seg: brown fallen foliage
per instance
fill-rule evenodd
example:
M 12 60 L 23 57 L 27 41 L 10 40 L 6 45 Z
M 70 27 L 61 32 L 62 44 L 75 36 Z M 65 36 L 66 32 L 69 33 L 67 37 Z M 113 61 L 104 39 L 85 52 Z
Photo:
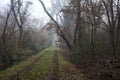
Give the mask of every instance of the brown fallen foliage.
M 105 59 L 104 60 L 101 56 L 101 58 L 96 58 L 92 59 L 88 58 L 84 59 L 83 61 L 76 64 L 77 66 L 81 71 L 81 72 L 85 74 L 88 79 L 93 80 L 120 80 L 120 59 L 111 58 Z

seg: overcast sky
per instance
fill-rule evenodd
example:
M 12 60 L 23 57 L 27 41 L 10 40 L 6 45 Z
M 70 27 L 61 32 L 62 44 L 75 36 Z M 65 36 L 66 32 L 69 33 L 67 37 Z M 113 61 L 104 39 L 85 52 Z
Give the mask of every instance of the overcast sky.
M 24 0 L 26 1 L 30 1 L 34 4 L 30 7 L 30 11 L 32 15 L 32 17 L 40 18 L 44 17 L 48 17 L 47 16 L 44 11 L 39 1 L 40 0 Z M 6 5 L 10 3 L 10 0 L 0 0 L 0 9 L 2 10 Z M 43 1 L 47 8 L 51 7 L 51 3 L 49 2 L 52 0 L 43 0 Z

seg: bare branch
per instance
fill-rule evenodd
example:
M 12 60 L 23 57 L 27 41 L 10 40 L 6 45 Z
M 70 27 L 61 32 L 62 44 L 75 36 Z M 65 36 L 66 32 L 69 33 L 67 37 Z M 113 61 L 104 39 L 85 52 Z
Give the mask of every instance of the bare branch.
M 62 30 L 61 30 L 59 25 L 55 20 L 46 9 L 46 8 L 43 2 L 41 1 L 43 0 L 39 0 L 39 1 L 42 5 L 44 10 L 46 13 L 54 23 L 55 23 L 57 27 L 57 32 L 59 29 L 60 33 L 61 34 L 57 33 L 57 34 L 63 38 L 63 39 L 66 43 L 70 51 L 72 48 L 72 47 L 69 42 L 65 36 L 65 35 Z

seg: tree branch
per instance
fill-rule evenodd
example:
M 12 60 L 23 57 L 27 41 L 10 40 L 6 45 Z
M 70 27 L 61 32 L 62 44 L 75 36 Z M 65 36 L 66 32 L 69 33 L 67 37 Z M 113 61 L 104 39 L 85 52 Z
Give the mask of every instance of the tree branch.
M 55 20 L 50 14 L 47 10 L 43 2 L 41 1 L 43 0 L 39 0 L 39 1 L 43 7 L 43 8 L 46 13 L 50 18 L 56 25 L 57 26 L 57 30 L 61 31 L 60 32 L 59 36 L 61 36 L 67 45 L 70 51 L 72 48 L 72 47 L 69 42 L 65 36 L 65 35 L 62 30 L 61 30 L 59 25 Z M 58 34 L 58 33 L 57 32 L 57 34 Z

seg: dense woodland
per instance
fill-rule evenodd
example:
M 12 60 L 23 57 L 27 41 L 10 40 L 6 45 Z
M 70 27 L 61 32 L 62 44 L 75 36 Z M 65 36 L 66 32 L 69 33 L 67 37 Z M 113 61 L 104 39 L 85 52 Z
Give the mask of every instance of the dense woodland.
M 7 9 L 1 12 L 0 13 L 0 69 L 2 70 L 6 69 L 12 65 L 14 65 L 27 58 L 48 47 L 52 46 L 53 34 L 57 39 L 54 46 L 58 47 L 61 49 L 61 53 L 68 59 L 73 63 L 80 69 L 81 73 L 84 73 L 88 79 L 93 80 L 120 80 L 120 0 L 55 0 L 51 1 L 52 6 L 51 10 L 48 10 L 45 5 L 45 4 L 42 0 L 38 0 L 42 6 L 44 10 L 50 19 L 49 22 L 44 25 L 40 25 L 40 28 L 36 27 L 37 23 L 42 23 L 38 20 L 30 17 L 32 13 L 29 12 L 29 8 L 31 7 L 32 3 L 28 1 L 26 2 L 22 2 L 22 0 L 10 0 L 10 4 L 8 6 L 7 4 Z

